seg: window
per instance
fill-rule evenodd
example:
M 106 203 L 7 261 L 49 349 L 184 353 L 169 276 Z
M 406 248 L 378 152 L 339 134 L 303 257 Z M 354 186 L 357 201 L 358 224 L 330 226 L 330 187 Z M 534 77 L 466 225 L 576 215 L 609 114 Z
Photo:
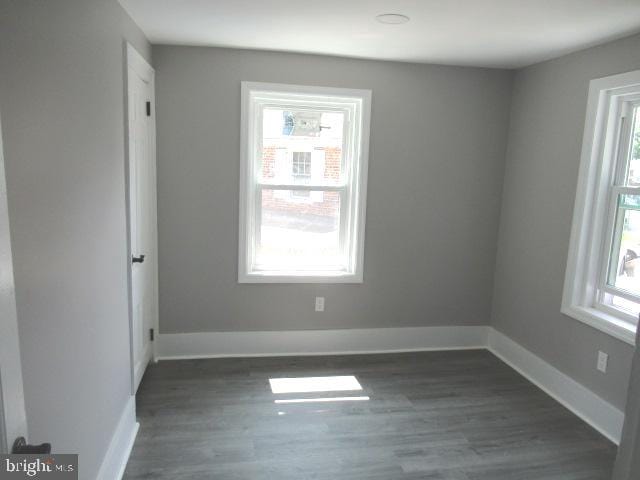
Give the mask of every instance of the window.
M 311 152 L 293 152 L 292 165 L 292 172 L 295 185 L 302 184 L 304 185 L 309 184 L 309 180 L 311 179 Z M 311 192 L 308 190 L 295 190 L 291 192 L 293 196 L 304 198 L 309 198 Z
M 293 152 L 292 165 L 292 173 L 296 181 L 303 184 L 309 183 L 306 181 L 311 178 L 311 152 Z
M 562 308 L 564 313 L 627 342 L 633 345 L 640 312 L 640 71 L 591 81 L 583 147 Z
M 361 283 L 363 276 L 363 254 L 370 101 L 371 91 L 242 82 L 242 114 L 239 258 L 239 283 L 279 282 L 298 283 L 322 282 Z

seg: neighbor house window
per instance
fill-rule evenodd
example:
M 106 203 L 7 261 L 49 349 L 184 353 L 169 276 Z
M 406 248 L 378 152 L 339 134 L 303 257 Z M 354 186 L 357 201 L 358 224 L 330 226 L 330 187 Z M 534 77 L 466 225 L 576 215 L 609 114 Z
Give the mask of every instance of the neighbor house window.
M 295 179 L 299 181 L 302 180 L 304 184 L 306 180 L 311 178 L 311 152 L 293 152 L 292 165 L 292 172 Z
M 301 184 L 308 185 L 311 178 L 311 152 L 293 152 L 292 163 L 292 172 L 295 185 L 296 184 Z M 293 196 L 304 198 L 309 198 L 311 192 L 308 190 L 295 190 L 291 192 Z
M 241 167 L 239 262 L 239 281 L 248 283 L 259 282 L 332 282 L 357 283 L 363 280 L 363 255 L 370 102 L 371 91 L 242 82 Z
M 595 80 L 591 82 L 580 171 L 562 309 L 564 313 L 628 342 L 633 344 L 640 311 L 640 71 Z

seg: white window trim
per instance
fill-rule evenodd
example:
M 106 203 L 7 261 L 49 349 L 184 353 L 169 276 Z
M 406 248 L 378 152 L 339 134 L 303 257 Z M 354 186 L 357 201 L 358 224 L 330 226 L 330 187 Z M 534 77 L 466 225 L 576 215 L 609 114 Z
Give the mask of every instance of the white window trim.
M 608 197 L 614 172 L 612 149 L 617 145 L 617 132 L 610 131 L 611 118 L 618 116 L 616 100 L 632 91 L 640 90 L 640 70 L 626 73 L 593 80 L 590 82 L 580 167 L 579 172 L 561 310 L 565 314 L 629 344 L 635 345 L 636 319 L 612 308 L 599 308 L 596 300 L 600 272 L 602 268 L 606 241 L 606 225 L 609 218 L 610 201 Z
M 363 272 L 365 229 L 370 123 L 371 101 L 371 91 L 367 90 L 253 82 L 242 81 L 241 86 L 241 118 L 239 226 L 238 283 L 245 283 L 363 283 Z M 356 218 L 353 232 L 356 255 L 352 260 L 353 266 L 352 271 L 339 274 L 333 271 L 307 273 L 275 274 L 268 272 L 250 272 L 250 263 L 252 244 L 250 240 L 253 235 L 249 219 L 254 219 L 252 195 L 252 185 L 248 176 L 254 172 L 250 160 L 248 141 L 254 134 L 250 132 L 252 112 L 248 111 L 252 107 L 250 96 L 252 91 L 294 94 L 317 95 L 324 95 L 333 97 L 358 98 L 361 102 L 359 106 L 360 110 L 360 143 L 357 147 L 360 157 L 357 163 L 358 169 L 350 187 L 356 189 L 352 196 L 357 203 L 353 212 Z M 296 189 L 305 189 L 304 185 L 297 185 Z M 333 189 L 329 185 L 326 190 Z

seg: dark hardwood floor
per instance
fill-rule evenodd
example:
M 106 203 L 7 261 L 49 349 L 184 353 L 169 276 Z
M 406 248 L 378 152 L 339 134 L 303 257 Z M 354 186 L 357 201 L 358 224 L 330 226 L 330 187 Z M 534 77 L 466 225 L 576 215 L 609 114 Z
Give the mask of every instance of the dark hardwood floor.
M 373 355 L 164 361 L 150 366 L 138 392 L 138 415 L 141 426 L 124 479 L 314 480 L 609 480 L 615 454 L 615 446 L 486 350 Z M 269 378 L 339 376 L 354 375 L 363 387 L 362 391 L 272 394 Z M 275 399 L 297 399 L 366 396 L 369 400 L 289 403 L 275 403 Z

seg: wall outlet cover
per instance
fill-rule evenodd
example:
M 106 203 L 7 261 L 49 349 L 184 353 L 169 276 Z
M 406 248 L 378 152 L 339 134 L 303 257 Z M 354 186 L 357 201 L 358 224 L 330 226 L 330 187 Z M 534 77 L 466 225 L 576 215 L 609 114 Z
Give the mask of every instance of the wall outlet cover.
M 604 352 L 600 351 L 598 352 L 597 369 L 603 373 L 606 373 L 608 361 L 608 356 L 609 355 Z

